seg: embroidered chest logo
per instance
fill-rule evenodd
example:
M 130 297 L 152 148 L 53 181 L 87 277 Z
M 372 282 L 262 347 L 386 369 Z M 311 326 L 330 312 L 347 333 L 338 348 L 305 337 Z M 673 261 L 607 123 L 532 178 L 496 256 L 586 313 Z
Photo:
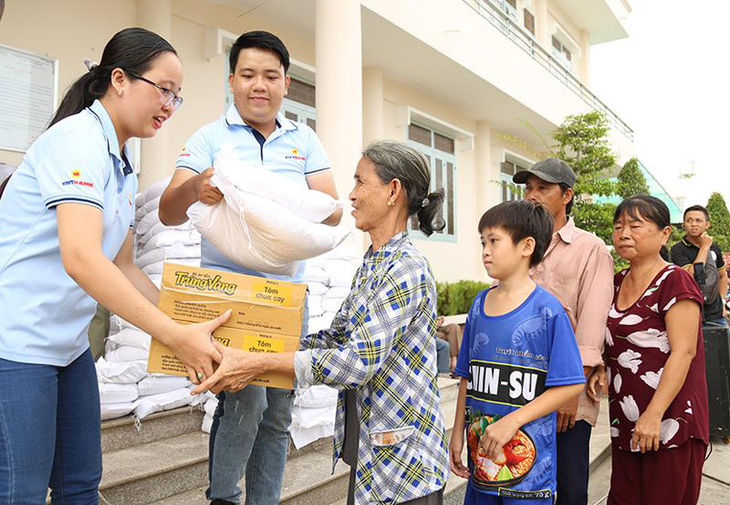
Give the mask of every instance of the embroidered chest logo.
M 81 180 L 82 174 L 81 170 L 77 169 L 73 169 L 70 173 L 71 179 L 61 182 L 62 186 L 74 185 L 88 187 L 94 187 L 94 183 L 90 181 Z
M 295 148 L 292 148 L 291 153 L 291 155 L 287 155 L 286 154 L 285 159 L 291 159 L 305 161 L 306 157 L 301 155 L 299 150 Z

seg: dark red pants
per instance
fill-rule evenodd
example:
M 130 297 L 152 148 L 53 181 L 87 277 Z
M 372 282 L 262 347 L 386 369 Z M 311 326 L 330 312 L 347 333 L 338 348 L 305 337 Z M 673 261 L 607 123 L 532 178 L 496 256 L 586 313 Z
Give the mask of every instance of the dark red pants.
M 706 452 L 706 445 L 702 441 L 691 439 L 677 448 L 648 452 L 643 454 L 612 448 L 612 466 L 611 485 L 607 505 L 696 505 L 699 497 L 702 477 L 702 470 Z

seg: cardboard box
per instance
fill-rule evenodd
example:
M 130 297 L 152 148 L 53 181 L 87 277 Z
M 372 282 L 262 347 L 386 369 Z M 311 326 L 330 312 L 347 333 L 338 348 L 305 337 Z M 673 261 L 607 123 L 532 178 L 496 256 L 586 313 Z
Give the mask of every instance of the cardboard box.
M 224 346 L 247 350 L 251 352 L 292 352 L 298 350 L 306 291 L 306 285 L 208 269 L 165 263 L 163 267 L 163 274 L 158 307 L 175 321 L 185 324 L 207 321 L 230 309 L 232 313 L 228 321 L 212 334 Z M 182 363 L 168 347 L 152 338 L 148 363 L 148 372 L 184 376 L 188 373 Z M 272 374 L 265 374 L 255 379 L 252 384 L 289 389 L 293 388 L 293 378 Z

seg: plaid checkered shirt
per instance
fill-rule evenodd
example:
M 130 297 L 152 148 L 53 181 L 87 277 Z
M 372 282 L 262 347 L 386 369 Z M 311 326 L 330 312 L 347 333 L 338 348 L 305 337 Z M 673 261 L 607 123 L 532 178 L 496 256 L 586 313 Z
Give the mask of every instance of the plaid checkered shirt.
M 443 488 L 448 477 L 448 451 L 437 383 L 435 331 L 436 288 L 429 263 L 411 243 L 405 231 L 396 235 L 377 251 L 369 250 L 353 280 L 351 292 L 342 304 L 329 329 L 307 336 L 295 358 L 295 367 L 300 385 L 323 384 L 339 389 L 334 441 L 333 467 L 342 456 L 345 422 L 344 389 L 356 390 L 360 429 L 354 497 L 357 504 L 400 503 L 427 495 Z

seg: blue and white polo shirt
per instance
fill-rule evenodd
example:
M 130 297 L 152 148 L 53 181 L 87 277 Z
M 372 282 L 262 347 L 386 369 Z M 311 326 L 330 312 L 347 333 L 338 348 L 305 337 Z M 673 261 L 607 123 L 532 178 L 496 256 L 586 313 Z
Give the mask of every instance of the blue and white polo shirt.
M 21 164 L 12 176 L 0 201 L 0 358 L 18 362 L 67 366 L 89 348 L 87 330 L 98 304 L 65 272 L 60 255 L 56 206 L 66 203 L 78 203 L 92 206 L 103 211 L 102 251 L 111 261 L 116 257 L 134 222 L 134 196 L 139 184 L 126 155 L 121 153 L 115 130 L 109 115 L 100 101 L 96 100 L 90 107 L 59 122 L 42 134 L 28 150 Z
M 266 139 L 260 132 L 245 123 L 235 107 L 231 105 L 226 114 L 215 121 L 200 128 L 186 143 L 176 162 L 176 169 L 189 169 L 198 174 L 212 166 L 219 150 L 225 145 L 230 146 L 240 160 L 262 165 L 272 171 L 283 175 L 307 189 L 306 176 L 330 169 L 330 162 L 319 139 L 313 130 L 305 124 L 291 121 L 280 113 L 277 117 L 277 129 Z M 303 282 L 304 261 L 293 277 L 275 275 L 248 269 L 230 260 L 203 237 L 201 246 L 202 266 L 208 268 L 296 282 Z

